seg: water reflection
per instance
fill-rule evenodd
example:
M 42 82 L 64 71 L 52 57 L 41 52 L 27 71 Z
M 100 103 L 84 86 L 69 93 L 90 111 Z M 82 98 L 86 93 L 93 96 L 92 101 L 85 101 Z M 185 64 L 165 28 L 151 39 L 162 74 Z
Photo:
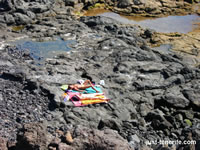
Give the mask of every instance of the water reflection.
M 126 24 L 136 24 L 141 26 L 145 28 L 149 28 L 157 31 L 158 32 L 168 33 L 172 32 L 187 33 L 197 28 L 197 23 L 199 23 L 200 22 L 200 18 L 198 15 L 194 15 L 176 16 L 169 16 L 161 18 L 140 17 L 130 16 L 119 15 L 119 14 L 113 12 L 109 12 L 106 10 L 99 9 L 101 10 L 95 9 L 97 10 L 92 10 L 87 12 L 86 15 L 89 16 L 103 16 L 115 19 L 116 20 Z
M 62 38 L 58 38 L 54 41 L 50 41 L 40 42 L 34 41 L 27 39 L 23 39 L 16 41 L 10 44 L 15 45 L 21 49 L 26 49 L 30 51 L 31 55 L 34 59 L 38 61 L 42 61 L 45 58 L 51 58 L 55 56 L 56 54 L 56 53 L 60 52 L 67 51 L 71 50 L 70 46 L 68 45 L 76 43 L 75 42 L 74 40 L 70 40 L 64 41 L 60 39 Z
M 154 49 L 161 52 L 161 53 L 165 53 L 168 54 L 172 52 L 171 50 L 172 46 L 171 44 L 163 44 L 157 47 L 154 47 Z
M 177 16 L 170 16 L 161 18 L 151 19 L 153 18 L 147 19 L 142 18 L 142 20 L 137 20 L 140 18 L 128 17 L 122 16 L 118 14 L 111 12 L 107 12 L 99 15 L 101 16 L 105 16 L 119 21 L 123 23 L 130 24 L 135 24 L 140 25 L 143 27 L 152 29 L 158 31 L 156 32 L 161 32 L 168 33 L 172 32 L 187 33 L 191 31 L 196 27 L 194 24 L 195 23 L 200 21 L 199 19 L 200 17 L 196 15 Z

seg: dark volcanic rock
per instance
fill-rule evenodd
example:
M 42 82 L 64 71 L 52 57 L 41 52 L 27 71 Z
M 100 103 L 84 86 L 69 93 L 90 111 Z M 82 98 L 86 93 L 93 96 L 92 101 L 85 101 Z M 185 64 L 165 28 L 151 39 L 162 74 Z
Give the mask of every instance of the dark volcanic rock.
M 27 55 L 23 55 L 23 52 L 18 51 L 14 48 L 6 48 L 7 52 L 11 55 L 4 57 L 5 51 L 2 52 L 0 64 L 1 71 L 0 78 L 0 85 L 1 83 L 0 92 L 1 107 L 0 116 L 1 116 L 0 120 L 0 124 L 2 128 L 0 130 L 0 135 L 9 139 L 16 139 L 15 133 L 17 132 L 17 128 L 21 127 L 23 123 L 25 123 L 43 120 L 47 115 L 49 113 L 49 109 L 55 108 L 57 106 L 52 106 L 50 101 L 51 97 L 44 89 L 40 89 L 35 81 L 30 81 L 32 80 L 27 79 L 27 74 L 28 72 L 25 67 L 19 65 L 20 61 L 22 63 L 27 59 Z M 19 59 L 18 62 L 14 62 L 16 58 Z
M 176 87 L 174 87 L 166 91 L 165 96 L 166 94 L 165 98 L 165 102 L 166 101 L 171 104 L 171 105 L 175 107 L 179 107 L 184 108 L 189 105 L 189 100 L 186 98 L 184 96 L 180 91 L 180 89 Z
M 86 128 L 82 127 L 78 127 L 73 131 L 75 139 L 73 144 L 72 146 L 78 149 L 96 149 L 115 150 L 120 150 L 122 149 L 127 150 L 131 150 L 131 148 L 126 140 L 124 140 L 120 135 L 119 137 L 118 133 L 112 130 L 108 129 L 102 131 L 91 129 Z
M 131 0 L 119 0 L 118 5 L 116 5 L 120 8 L 125 8 L 131 5 L 132 4 Z
M 131 135 L 138 135 L 141 143 L 148 139 L 149 140 L 162 138 L 163 139 L 172 137 L 174 140 L 179 139 L 179 136 L 185 136 L 182 130 L 189 127 L 189 131 L 193 127 L 198 126 L 199 121 L 196 107 L 192 103 L 192 98 L 189 98 L 189 93 L 193 92 L 195 96 L 199 85 L 199 70 L 190 67 L 186 65 L 180 56 L 172 52 L 167 53 L 149 48 L 145 43 L 145 40 L 139 37 L 140 31 L 137 27 L 131 26 L 124 26 L 117 22 L 107 18 L 101 17 L 81 17 L 81 23 L 74 21 L 66 21 L 67 25 L 61 25 L 64 33 L 71 33 L 66 36 L 62 35 L 63 38 L 68 39 L 76 37 L 76 43 L 72 47 L 77 50 L 58 55 L 56 59 L 47 59 L 46 64 L 40 72 L 32 70 L 33 78 L 37 75 L 37 81 L 42 84 L 52 93 L 54 93 L 54 100 L 61 108 L 64 120 L 67 124 L 76 125 L 89 126 L 103 130 L 109 128 L 118 131 L 120 135 L 127 139 Z M 93 105 L 86 107 L 74 108 L 70 102 L 64 103 L 61 97 L 60 85 L 67 83 L 75 83 L 80 78 L 93 80 L 98 84 L 99 80 L 103 79 L 106 83 L 103 89 L 111 100 L 109 104 Z M 58 142 L 57 147 L 70 147 L 66 144 L 59 144 Z M 50 27 L 45 26 L 46 30 L 55 25 L 49 20 Z M 135 148 L 139 147 L 140 143 L 133 144 L 134 140 L 131 145 Z M 189 119 L 192 125 L 188 126 L 185 119 Z M 59 28 L 59 24 L 54 26 Z M 33 33 L 36 28 L 32 28 Z M 170 132 L 172 129 L 173 133 Z
M 198 89 L 192 91 L 190 90 L 185 90 L 184 93 L 189 100 L 195 105 L 198 107 L 200 107 L 200 95 L 198 91 L 199 91 L 199 87 Z
M 17 146 L 16 144 L 17 149 L 24 150 L 28 150 L 26 149 L 33 150 L 45 150 L 47 148 L 47 144 L 48 140 L 47 139 L 47 130 L 44 124 L 34 123 L 30 124 L 25 124 L 22 130 L 18 135 L 17 142 L 18 140 Z
M 28 124 L 24 125 L 23 129 L 18 133 L 17 143 L 16 144 L 13 148 L 21 150 L 41 150 L 52 149 L 67 150 L 65 149 L 73 150 L 94 149 L 115 150 L 130 150 L 132 149 L 129 145 L 127 141 L 120 136 L 116 131 L 110 129 L 106 129 L 102 131 L 85 127 L 82 127 L 78 126 L 74 128 L 73 128 L 69 131 L 67 131 L 65 136 L 64 131 L 56 131 L 57 133 L 55 137 L 51 136 L 50 135 L 45 125 L 40 123 L 31 123 L 33 124 Z M 70 135 L 71 142 L 70 143 L 65 140 L 65 138 L 69 138 Z M 73 133 L 71 136 L 70 131 Z
M 11 0 L 1 0 L 0 3 L 0 11 L 8 11 L 12 9 L 12 4 Z
M 130 149 L 125 139 L 129 139 L 129 143 L 133 149 L 139 149 L 144 146 L 144 142 L 148 140 L 165 139 L 179 140 L 186 138 L 187 132 L 194 132 L 194 140 L 199 140 L 198 128 L 200 123 L 200 119 L 198 110 L 199 104 L 198 98 L 199 98 L 198 90 L 200 86 L 200 70 L 186 65 L 182 57 L 173 52 L 167 53 L 160 50 L 156 50 L 148 47 L 145 40 L 141 36 L 141 29 L 136 26 L 123 25 L 118 22 L 111 19 L 99 16 L 97 17 L 81 17 L 79 21 L 66 16 L 68 15 L 61 0 L 55 12 L 47 9 L 55 3 L 49 0 L 29 1 L 0 1 L 4 4 L 9 5 L 11 10 L 8 14 L 3 14 L 1 21 L 3 25 L 6 21 L 9 25 L 13 23 L 13 15 L 16 23 L 25 25 L 34 19 L 38 19 L 32 24 L 28 24 L 24 29 L 19 32 L 39 41 L 54 39 L 58 36 L 65 40 L 73 41 L 74 43 L 69 45 L 72 51 L 61 53 L 53 58 L 47 59 L 44 64 L 40 66 L 34 65 L 34 61 L 30 57 L 30 52 L 21 51 L 19 48 L 8 47 L 1 51 L 0 62 L 0 98 L 1 104 L 0 117 L 0 124 L 3 128 L 0 129 L 0 135 L 9 139 L 16 139 L 16 132 L 23 124 L 45 120 L 48 124 L 48 128 L 35 124 L 29 125 L 24 128 L 19 135 L 17 147 L 31 149 L 44 149 L 47 147 L 50 149 L 107 149 Z M 70 101 L 64 102 L 62 96 L 63 92 L 60 89 L 60 85 L 65 84 L 76 83 L 78 79 L 89 79 L 95 81 L 97 85 L 100 80 L 104 80 L 105 84 L 102 88 L 106 95 L 111 101 L 107 104 L 90 105 L 85 107 L 74 107 Z M 63 139 L 63 135 L 57 136 L 56 129 L 62 130 L 63 134 L 69 129 L 74 142 L 67 142 Z M 158 4 L 153 5 L 152 2 L 146 1 L 149 5 L 148 12 L 153 12 Z M 146 5 L 141 1 L 133 1 L 139 5 Z M 151 32 L 146 30 L 146 37 L 151 37 Z M 86 126 L 92 129 L 81 127 L 74 129 L 77 124 L 81 126 Z M 53 139 L 46 136 L 47 131 L 52 135 Z M 77 1 L 70 1 L 72 5 L 76 5 Z M 163 6 L 167 7 L 167 3 L 163 2 Z M 122 8 L 128 4 L 122 4 Z

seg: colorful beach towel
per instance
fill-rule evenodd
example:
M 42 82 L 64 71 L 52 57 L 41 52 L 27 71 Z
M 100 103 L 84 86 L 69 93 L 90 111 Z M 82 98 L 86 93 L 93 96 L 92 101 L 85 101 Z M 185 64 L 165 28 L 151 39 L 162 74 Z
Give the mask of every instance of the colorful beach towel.
M 82 95 L 77 95 L 72 97 L 71 100 L 72 101 L 74 105 L 78 107 L 79 106 L 85 106 L 91 104 L 103 103 L 107 103 L 110 99 L 106 98 L 105 95 L 101 94 L 97 95 L 94 96 L 94 95 L 89 96 L 89 94 L 80 94 Z
M 85 106 L 91 104 L 102 103 L 106 103 L 111 99 L 106 98 L 104 94 L 103 93 L 99 93 L 85 94 L 69 92 L 68 93 L 64 93 L 63 96 L 64 96 L 64 100 L 65 102 L 71 100 L 74 105 L 74 106 L 78 107 L 79 106 Z
M 106 98 L 102 91 L 100 87 L 96 86 L 95 85 L 95 89 L 100 93 L 96 93 L 96 91 L 91 87 L 84 90 L 84 92 L 81 92 L 81 93 L 77 91 L 73 90 L 66 90 L 68 89 L 68 85 L 64 85 L 60 88 L 66 92 L 63 94 L 64 100 L 65 102 L 71 100 L 74 105 L 77 106 L 83 106 L 91 104 L 102 103 L 106 103 L 111 99 Z
M 62 85 L 61 88 L 63 91 L 68 92 L 78 92 L 80 91 L 72 90 L 68 90 L 68 85 Z M 87 94 L 85 93 L 92 94 L 90 93 L 95 93 L 97 92 L 93 89 L 92 88 L 91 86 L 90 88 L 86 88 L 83 93 L 82 91 L 82 93 Z M 93 87 L 100 93 L 103 93 L 100 87 L 96 86 Z
M 84 89 L 86 90 L 82 93 L 87 94 L 95 93 L 97 92 L 93 89 L 92 88 L 91 86 L 90 88 Z M 99 93 L 103 93 L 100 87 L 94 86 L 94 87 Z

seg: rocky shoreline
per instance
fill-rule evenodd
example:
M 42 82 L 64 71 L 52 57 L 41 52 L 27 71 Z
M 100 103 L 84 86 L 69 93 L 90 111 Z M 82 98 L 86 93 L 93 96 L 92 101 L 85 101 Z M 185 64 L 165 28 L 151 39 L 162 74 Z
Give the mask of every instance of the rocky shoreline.
M 198 149 L 200 146 L 200 114 L 199 110 L 200 104 L 200 71 L 197 67 L 188 64 L 184 57 L 172 51 L 164 51 L 155 49 L 149 47 L 148 42 L 155 40 L 153 32 L 148 29 L 142 29 L 137 26 L 130 26 L 122 24 L 114 20 L 104 17 L 97 16 L 91 17 L 83 17 L 76 19 L 73 14 L 73 7 L 89 6 L 99 2 L 100 1 L 84 1 L 82 4 L 75 1 L 66 0 L 64 1 L 39 0 L 30 2 L 23 0 L 18 1 L 0 0 L 1 7 L 0 10 L 1 44 L 18 37 L 27 36 L 38 41 L 46 41 L 55 39 L 58 35 L 63 40 L 75 40 L 75 44 L 71 45 L 72 51 L 58 53 L 56 57 L 46 59 L 45 63 L 41 66 L 35 65 L 35 61 L 30 56 L 30 51 L 11 46 L 7 46 L 1 49 L 0 64 L 0 99 L 1 103 L 0 118 L 0 149 L 7 150 L 47 150 L 65 150 L 102 149 L 113 150 L 130 149 L 147 150 L 154 149 L 158 150 L 165 149 Z M 89 79 L 98 82 L 103 79 L 106 84 L 103 89 L 111 100 L 108 104 L 100 104 L 90 105 L 86 107 L 75 107 L 69 102 L 64 102 L 62 96 L 61 85 L 67 83 L 75 83 L 78 79 Z M 196 143 L 186 145 L 182 144 L 177 145 L 173 144 L 156 144 L 152 142 L 157 140 L 174 141 L 195 141 Z M 12 27 L 15 25 L 24 25 L 17 29 Z M 109 5 L 113 5 L 110 1 Z
M 119 13 L 130 15 L 137 15 L 149 17 L 160 17 L 170 15 L 183 15 L 195 13 L 199 14 L 199 8 L 198 10 L 199 4 L 198 6 L 199 0 L 182 0 L 178 1 L 168 0 L 150 0 L 152 1 L 138 0 L 134 1 L 130 0 L 124 0 L 114 1 L 110 0 L 107 2 L 106 0 L 107 7 L 113 11 Z M 196 4 L 198 5 L 193 5 Z
M 161 45 L 170 45 L 171 48 L 169 49 L 175 52 L 179 55 L 182 56 L 188 64 L 189 65 L 199 68 L 200 60 L 199 61 L 200 55 L 200 47 L 199 40 L 200 42 L 199 30 L 199 26 L 197 29 L 186 34 L 178 33 L 179 32 L 173 33 L 164 33 L 156 32 L 152 30 L 150 31 L 149 29 L 149 37 L 145 37 L 150 47 L 157 47 Z

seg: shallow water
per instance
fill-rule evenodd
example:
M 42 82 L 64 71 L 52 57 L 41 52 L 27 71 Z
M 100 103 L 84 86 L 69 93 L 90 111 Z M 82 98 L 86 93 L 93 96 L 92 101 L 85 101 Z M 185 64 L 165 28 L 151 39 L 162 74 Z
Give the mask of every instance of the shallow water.
M 103 16 L 111 18 L 126 24 L 136 24 L 141 26 L 145 28 L 149 28 L 154 30 L 158 32 L 170 33 L 171 32 L 187 33 L 197 28 L 197 24 L 196 26 L 195 24 L 200 22 L 200 18 L 198 15 L 194 15 L 176 16 L 169 16 L 161 18 L 153 18 L 143 17 L 125 16 L 121 15 L 117 14 L 117 13 L 100 10 L 98 10 L 95 12 L 94 10 L 86 13 L 87 16 Z
M 30 51 L 32 57 L 37 61 L 42 61 L 46 58 L 51 58 L 55 56 L 57 54 L 55 53 L 66 51 L 72 50 L 71 49 L 69 45 L 75 43 L 75 41 L 73 40 L 64 41 L 59 38 L 58 38 L 54 41 L 50 41 L 40 42 L 34 41 L 27 39 L 23 39 L 12 42 L 11 45 L 15 45 L 21 49 L 26 49 Z
M 171 44 L 162 44 L 162 45 L 155 47 L 152 48 L 163 53 L 168 54 L 173 52 L 171 51 L 172 45 Z
M 169 50 L 173 47 L 172 46 L 171 44 L 163 44 L 157 47 L 154 47 L 154 49 L 167 51 L 171 51 Z

